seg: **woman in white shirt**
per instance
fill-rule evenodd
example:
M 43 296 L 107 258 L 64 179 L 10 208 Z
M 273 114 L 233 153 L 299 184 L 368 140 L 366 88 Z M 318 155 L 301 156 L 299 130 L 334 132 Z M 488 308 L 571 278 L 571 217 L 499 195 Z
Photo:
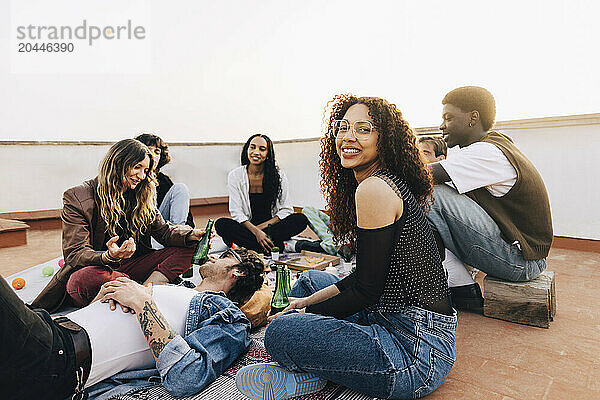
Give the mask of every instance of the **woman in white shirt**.
M 229 211 L 232 218 L 221 218 L 216 221 L 215 226 L 217 232 L 229 246 L 233 243 L 246 248 L 269 253 L 275 245 L 282 250 L 284 241 L 301 232 L 307 227 L 308 223 L 307 217 L 300 213 L 295 213 L 288 197 L 288 182 L 285 172 L 276 166 L 273 144 L 270 138 L 262 134 L 254 134 L 246 141 L 241 154 L 241 166 L 231 171 L 228 176 Z

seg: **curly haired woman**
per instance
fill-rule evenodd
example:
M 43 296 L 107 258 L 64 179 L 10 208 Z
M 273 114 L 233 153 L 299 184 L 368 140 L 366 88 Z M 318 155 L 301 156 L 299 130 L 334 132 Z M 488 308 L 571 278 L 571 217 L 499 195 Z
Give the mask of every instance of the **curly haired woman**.
M 284 241 L 301 232 L 307 227 L 308 221 L 305 215 L 299 213 L 295 213 L 289 201 L 288 192 L 288 181 L 285 172 L 278 168 L 275 162 L 275 155 L 272 141 L 268 136 L 261 134 L 254 134 L 247 141 L 243 147 L 241 154 L 241 166 L 231 171 L 228 176 L 229 212 L 233 218 L 221 218 L 216 221 L 215 226 L 217 232 L 224 240 L 226 244 L 235 243 L 240 246 L 257 251 L 269 253 L 274 245 L 282 249 Z
M 160 282 L 173 282 L 181 273 L 189 268 L 195 242 L 201 238 L 204 232 L 184 225 L 168 225 L 156 208 L 153 190 L 155 180 L 152 171 L 154 161 L 148 147 L 135 139 L 126 139 L 116 143 L 111 147 L 101 163 L 98 177 L 66 191 L 63 196 L 62 225 L 62 242 L 65 264 L 33 303 L 33 307 L 55 310 L 63 303 L 67 292 L 74 306 L 82 307 L 90 303 L 98 292 L 102 284 L 121 276 L 126 276 L 141 283 Z M 152 250 L 150 242 L 151 236 L 166 247 L 159 250 Z
M 304 272 L 293 287 L 291 305 L 281 314 L 276 314 L 266 331 L 265 346 L 272 358 L 279 363 L 246 366 L 237 376 L 238 387 L 245 392 L 267 392 L 277 387 L 276 382 L 299 382 L 285 387 L 299 394 L 318 390 L 329 380 L 373 397 L 400 399 L 426 396 L 441 385 L 451 370 L 455 357 L 456 312 L 451 307 L 446 279 L 435 240 L 424 214 L 430 205 L 432 190 L 431 178 L 420 157 L 414 134 L 396 106 L 378 98 L 343 95 L 334 97 L 326 136 L 321 139 L 321 181 L 331 215 L 331 226 L 337 240 L 353 243 L 357 253 L 356 271 L 342 280 L 321 271 Z M 285 398 L 275 392 L 273 398 Z

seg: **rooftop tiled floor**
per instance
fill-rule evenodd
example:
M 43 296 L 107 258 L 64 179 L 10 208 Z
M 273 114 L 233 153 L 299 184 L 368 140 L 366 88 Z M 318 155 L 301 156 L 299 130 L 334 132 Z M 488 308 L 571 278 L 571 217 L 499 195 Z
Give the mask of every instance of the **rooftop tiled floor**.
M 537 328 L 515 324 L 468 313 L 460 313 L 457 333 L 456 362 L 448 379 L 429 399 L 495 399 L 502 400 L 517 399 L 570 400 L 600 399 L 600 275 L 600 254 L 552 248 L 548 261 L 549 269 L 556 272 L 557 314 L 549 329 Z M 6 276 L 56 257 L 60 255 L 60 230 L 29 230 L 28 235 L 28 245 L 0 250 L 0 275 Z M 196 226 L 204 227 L 207 217 L 196 217 Z M 477 278 L 481 283 L 484 275 L 480 273 Z

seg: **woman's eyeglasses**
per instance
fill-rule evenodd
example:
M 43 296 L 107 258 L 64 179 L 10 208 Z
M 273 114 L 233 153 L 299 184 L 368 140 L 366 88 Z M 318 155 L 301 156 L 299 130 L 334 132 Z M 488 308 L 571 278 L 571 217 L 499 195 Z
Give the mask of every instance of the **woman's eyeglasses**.
M 239 263 L 242 263 L 243 262 L 241 258 L 232 248 L 229 248 L 218 257 L 220 258 L 224 258 L 228 256 L 228 255 L 232 255 Z
M 373 124 L 369 121 L 356 121 L 351 125 L 347 120 L 343 119 L 341 120 L 336 120 L 332 121 L 331 127 L 332 127 L 331 133 L 334 139 L 341 140 L 347 135 L 348 131 L 353 130 L 355 138 L 359 141 L 364 141 L 368 140 L 371 134 L 374 129 Z

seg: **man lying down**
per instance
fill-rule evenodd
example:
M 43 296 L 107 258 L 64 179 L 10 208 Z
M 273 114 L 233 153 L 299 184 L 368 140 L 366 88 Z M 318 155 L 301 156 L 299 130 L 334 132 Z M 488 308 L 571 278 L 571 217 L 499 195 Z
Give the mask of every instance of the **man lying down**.
M 194 289 L 170 285 L 143 286 L 125 277 L 104 284 L 95 303 L 54 320 L 43 310 L 30 310 L 12 291 L 4 279 L 0 279 L 0 374 L 2 398 L 17 399 L 63 399 L 75 394 L 74 398 L 86 398 L 107 399 L 152 385 L 162 383 L 168 392 L 176 397 L 192 395 L 200 391 L 224 372 L 249 345 L 250 322 L 235 304 L 244 304 L 263 283 L 264 264 L 256 252 L 243 249 L 228 249 L 218 259 L 213 258 L 199 268 L 203 281 Z M 116 302 L 131 313 L 114 311 Z

